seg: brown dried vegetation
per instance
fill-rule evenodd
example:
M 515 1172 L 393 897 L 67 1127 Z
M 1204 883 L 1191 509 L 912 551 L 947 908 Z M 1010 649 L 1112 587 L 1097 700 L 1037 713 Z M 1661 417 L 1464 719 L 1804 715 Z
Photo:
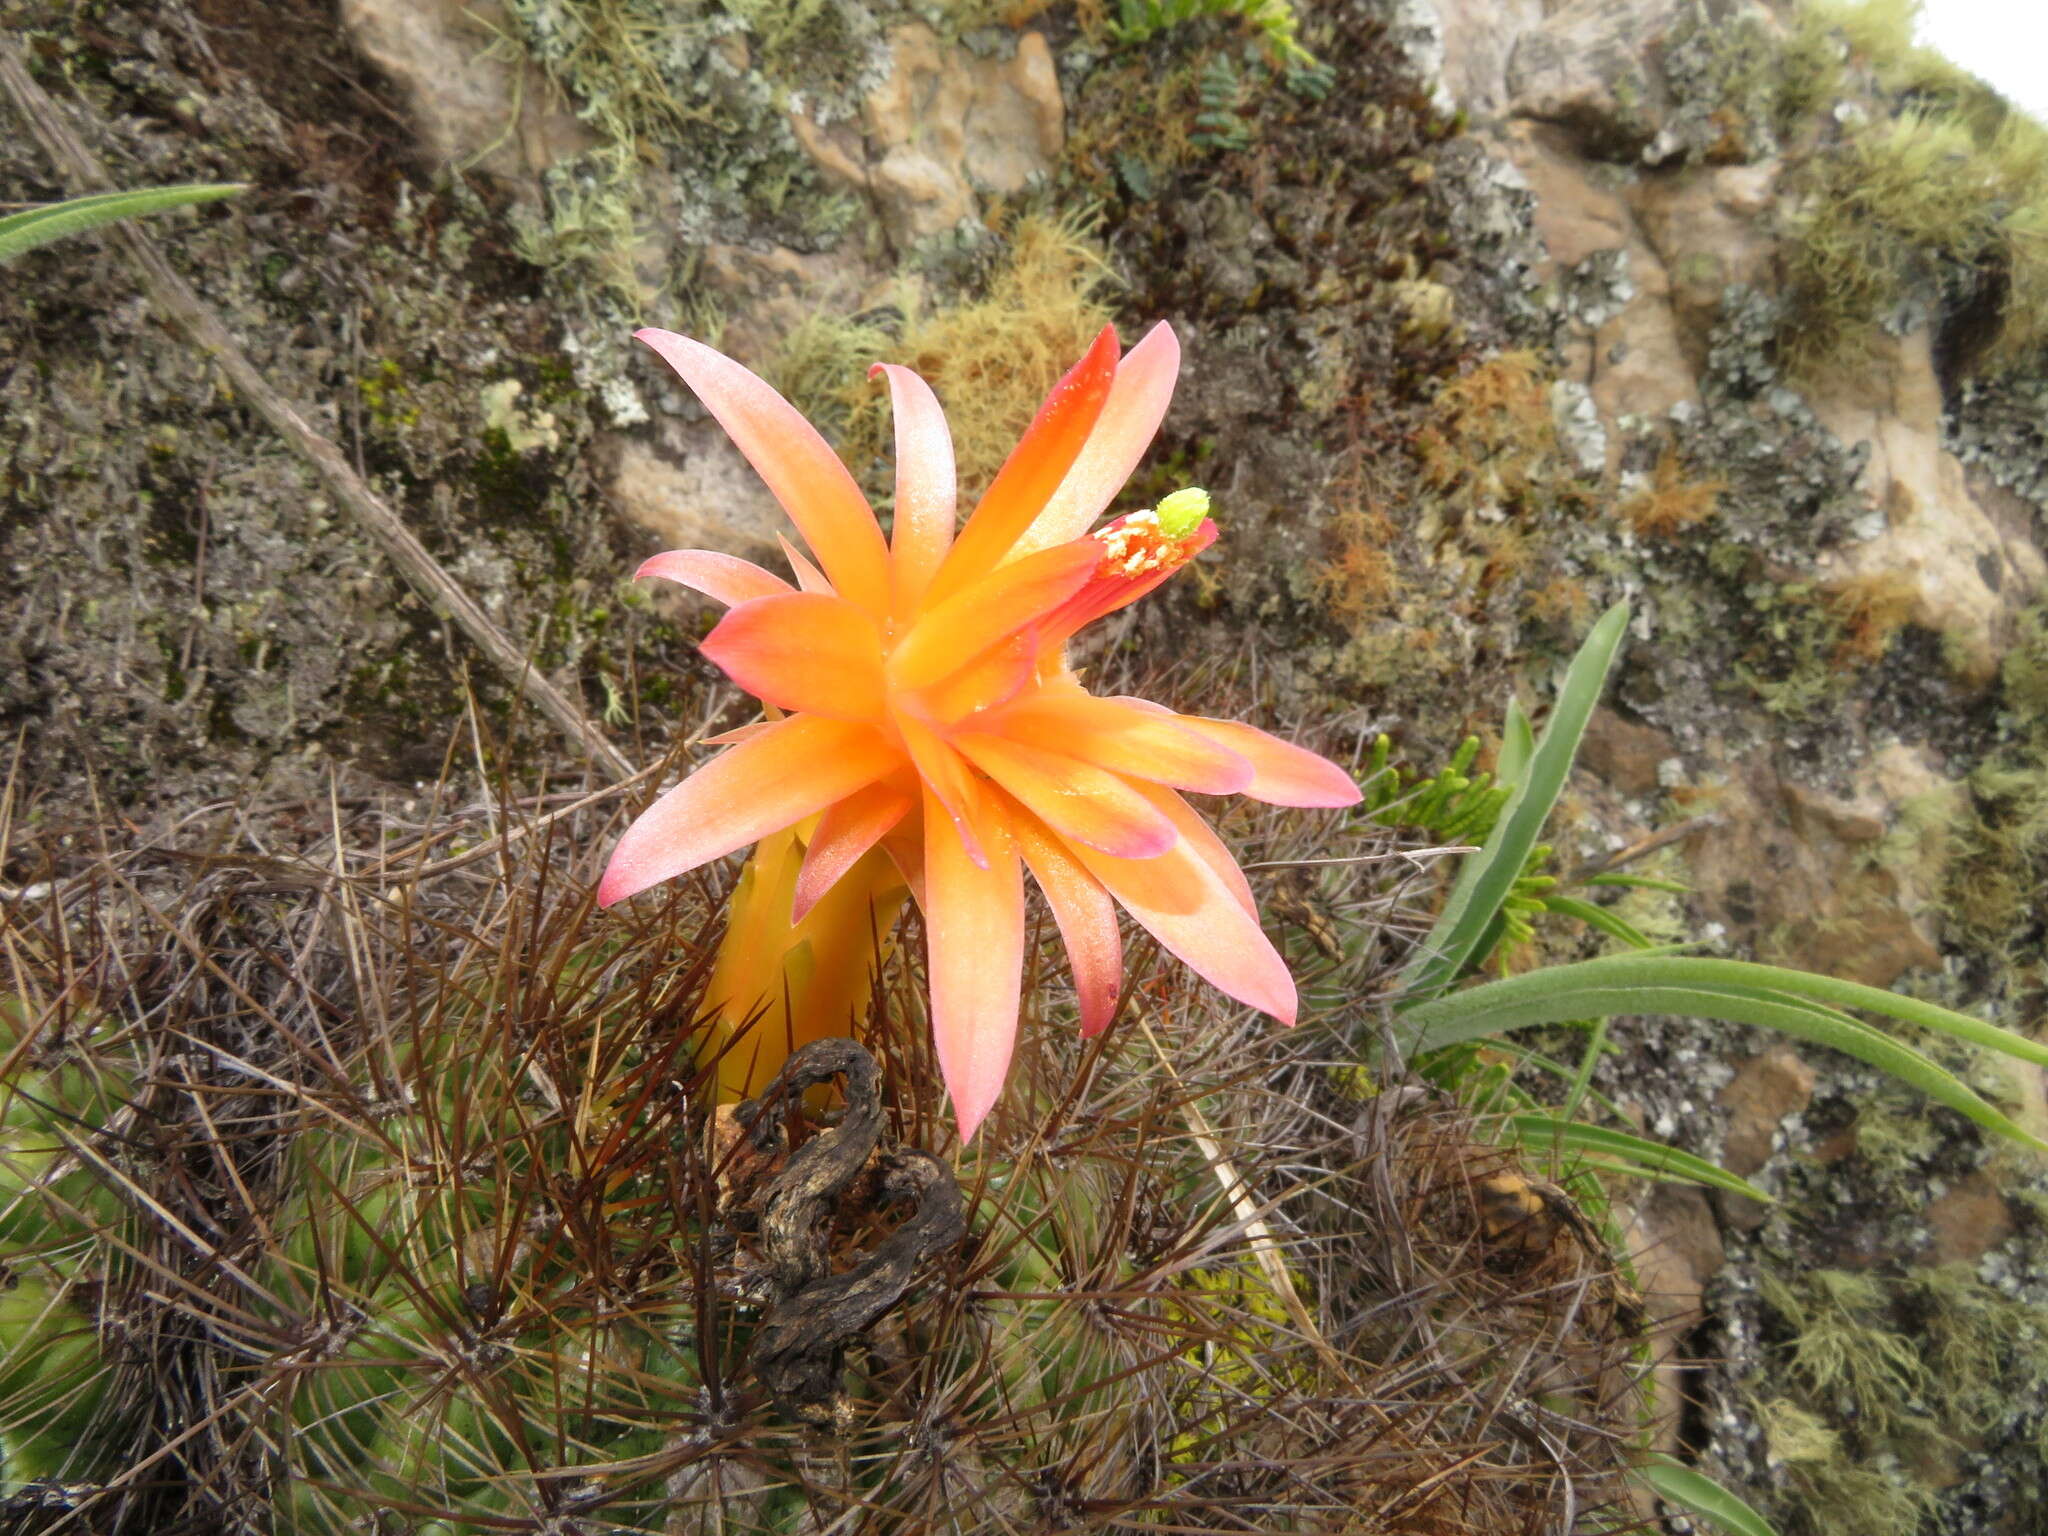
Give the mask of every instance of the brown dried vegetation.
M 1404 862 L 1328 866 L 1314 884 L 1327 942 L 1292 936 L 1309 1008 L 1291 1032 L 1227 1007 L 1179 968 L 1138 963 L 1121 1024 L 1097 1042 L 1079 1041 L 1047 948 L 1037 953 L 1014 1082 L 972 1150 L 957 1154 L 931 1062 L 913 941 L 889 965 L 861 1035 L 881 1062 L 887 1142 L 954 1159 L 971 1230 L 850 1353 L 836 1433 L 782 1418 L 748 1362 L 762 1316 L 754 1238 L 721 1222 L 696 1011 L 727 878 L 711 870 L 613 914 L 595 910 L 589 890 L 627 809 L 616 795 L 536 827 L 575 794 L 457 805 L 453 794 L 411 817 L 375 801 L 237 806 L 105 838 L 9 828 L 0 962 L 17 1007 L 1 1099 L 18 1128 L 66 1070 L 101 1084 L 43 1145 L 7 1143 L 9 1275 L 43 1320 L 0 1319 L 0 1440 L 44 1457 L 6 1509 L 32 1531 L 713 1531 L 1263 1530 L 1494 1536 L 1566 1529 L 1587 1510 L 1616 1503 L 1639 1412 L 1635 1349 L 1601 1250 L 1554 1222 L 1501 1224 L 1498 1188 L 1535 1185 L 1459 1106 L 1415 1085 L 1351 1096 L 1395 958 L 1424 921 Z M 1245 811 L 1224 835 L 1279 861 L 1393 836 L 1287 812 Z M 870 1204 L 836 1229 L 833 1263 L 853 1265 L 899 1218 Z M 454 845 L 494 827 L 537 830 L 467 858 Z
M 1641 537 L 1670 538 L 1714 515 L 1727 484 L 1721 478 L 1690 479 L 1676 449 L 1668 446 L 1659 457 L 1649 483 L 1617 508 L 1619 516 Z

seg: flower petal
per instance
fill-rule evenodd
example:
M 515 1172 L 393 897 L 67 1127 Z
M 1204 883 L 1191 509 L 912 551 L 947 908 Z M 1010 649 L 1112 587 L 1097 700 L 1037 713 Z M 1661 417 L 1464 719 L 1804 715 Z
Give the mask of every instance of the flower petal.
M 955 455 L 949 429 L 937 398 L 923 379 L 900 365 L 878 363 L 869 371 L 871 380 L 878 372 L 886 377 L 890 389 L 895 426 L 896 486 L 892 547 L 895 610 L 900 616 L 913 613 L 951 545 L 956 515 Z
M 901 766 L 902 755 L 871 727 L 802 714 L 782 721 L 715 758 L 655 802 L 627 830 L 614 851 L 598 890 L 598 904 L 606 906 L 787 827 Z
M 701 651 L 749 693 L 781 708 L 839 719 L 880 719 L 886 707 L 879 633 L 871 616 L 841 597 L 807 593 L 790 593 L 748 601 L 732 609 L 702 642 Z
M 1175 716 L 1178 724 L 1247 759 L 1255 769 L 1252 780 L 1240 792 L 1253 799 L 1289 807 L 1336 808 L 1358 803 L 1363 794 L 1344 769 L 1313 752 L 1241 722 L 1190 716 Z
M 888 673 L 893 686 L 910 689 L 930 686 L 1066 602 L 1091 579 L 1102 552 L 1093 540 L 1077 540 L 1009 564 L 924 613 L 890 656 Z
M 919 695 L 923 712 L 931 721 L 950 726 L 1016 698 L 1037 675 L 1039 651 L 1034 630 L 1027 630 L 1005 640 Z
M 1133 786 L 1117 776 L 1078 759 L 991 735 L 963 731 L 952 738 L 954 747 L 1060 835 L 1124 859 L 1150 859 L 1163 853 L 1178 840 L 1172 824 Z
M 737 362 L 692 339 L 649 327 L 635 334 L 674 369 L 722 426 L 784 508 L 839 591 L 874 614 L 886 613 L 889 596 L 888 554 L 874 515 L 849 472 L 817 431 L 771 387 Z
M 669 580 L 695 590 L 729 607 L 758 598 L 793 592 L 788 582 L 750 562 L 722 553 L 700 550 L 674 550 L 655 555 L 643 563 L 635 573 L 635 579 L 654 577 Z
M 708 746 L 731 746 L 750 739 L 771 729 L 780 720 L 760 720 L 723 732 L 701 738 L 698 744 Z
M 837 595 L 832 585 L 818 568 L 784 536 L 778 533 L 778 543 L 796 578 L 798 589 L 804 592 Z
M 976 829 L 984 801 L 969 770 L 951 745 L 922 723 L 897 715 L 895 722 L 918 774 L 946 814 L 971 862 L 987 868 L 987 855 Z M 944 841 L 943 823 L 927 819 L 926 841 Z
M 1012 821 L 1021 853 L 1046 898 L 1067 951 L 1077 990 L 1082 1035 L 1089 1038 L 1102 1032 L 1113 1019 L 1122 984 L 1122 946 L 1113 903 L 1108 891 L 1069 854 L 1063 845 L 1028 815 L 1018 814 Z
M 1054 385 L 1030 425 L 956 539 L 933 583 L 931 598 L 942 601 L 991 570 L 1005 558 L 1060 485 L 1084 447 L 1109 395 L 1117 366 L 1118 344 L 1113 326 L 1104 328 L 1082 360 Z
M 1041 688 L 994 713 L 984 728 L 1030 745 L 1063 752 L 1116 773 L 1202 793 L 1225 794 L 1242 791 L 1254 778 L 1253 766 L 1238 754 L 1181 725 L 1174 717 L 1156 715 L 1110 698 Z
M 1255 898 L 1248 881 L 1235 858 L 1207 822 L 1178 795 L 1167 789 L 1142 784 L 1136 786 L 1173 825 L 1187 846 L 1204 861 L 1246 913 L 1256 923 L 1258 916 Z
M 1122 358 L 1102 410 L 1082 450 L 1048 502 L 1012 550 L 1012 557 L 1083 536 L 1128 480 L 1156 434 L 1171 399 L 1180 362 L 1180 347 L 1171 327 L 1161 321 Z
M 984 808 L 989 864 L 978 867 L 955 837 L 927 836 L 925 916 L 933 1029 L 941 1070 L 964 1144 L 970 1140 L 999 1095 L 1011 1061 L 1018 1024 L 1024 939 L 1023 891 L 1017 851 L 999 810 L 992 804 Z M 927 825 L 935 825 L 947 811 L 928 793 L 925 810 Z
M 827 806 L 808 844 L 794 889 L 791 922 L 800 924 L 820 899 L 909 812 L 914 802 L 912 795 L 894 784 L 881 781 Z
M 1294 1022 L 1298 1005 L 1294 985 L 1282 959 L 1238 898 L 1185 837 L 1161 856 L 1143 860 L 1113 859 L 1083 845 L 1069 844 L 1069 849 L 1133 917 L 1167 949 L 1220 991 L 1289 1025 Z

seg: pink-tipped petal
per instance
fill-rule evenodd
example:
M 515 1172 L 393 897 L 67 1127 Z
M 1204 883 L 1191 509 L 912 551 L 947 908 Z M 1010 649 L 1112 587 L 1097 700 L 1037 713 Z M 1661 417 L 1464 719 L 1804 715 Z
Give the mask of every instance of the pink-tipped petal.
M 794 590 L 785 580 L 751 563 L 730 555 L 704 550 L 677 550 L 655 555 L 643 563 L 634 574 L 636 579 L 654 577 L 672 581 L 710 597 L 730 607 L 753 599 L 789 593 Z
M 1011 1061 L 1018 1024 L 1024 937 L 1022 880 L 1017 852 L 999 811 L 992 804 L 984 809 L 989 859 L 985 867 L 969 859 L 957 838 L 941 835 L 927 837 L 925 913 L 932 1020 L 940 1068 L 964 1143 L 970 1141 L 999 1095 Z M 924 817 L 934 826 L 948 813 L 928 794 Z
M 1240 792 L 1253 799 L 1284 806 L 1310 808 L 1339 808 L 1357 803 L 1363 795 L 1344 768 L 1314 753 L 1242 722 L 1177 715 L 1178 724 L 1247 759 L 1253 765 L 1254 777 Z
M 1206 864 L 1254 923 L 1258 917 L 1255 898 L 1248 881 L 1233 855 L 1203 818 L 1178 795 L 1164 788 L 1143 784 L 1136 786 L 1175 827 L 1184 843 Z
M 800 924 L 816 903 L 911 810 L 913 799 L 903 790 L 887 782 L 874 784 L 827 807 L 807 846 L 795 886 L 791 922 Z
M 778 533 L 778 543 L 796 578 L 798 589 L 807 593 L 836 595 L 835 590 L 822 572 L 784 536 Z
M 794 407 L 748 369 L 703 344 L 668 331 L 649 328 L 635 334 L 671 366 L 718 421 L 788 513 L 840 593 L 878 616 L 886 612 L 889 599 L 888 557 L 880 529 L 859 488 L 833 450 Z
M 598 890 L 598 904 L 607 906 L 791 825 L 901 766 L 901 755 L 872 728 L 844 721 L 799 716 L 784 720 L 717 757 L 659 799 L 631 825 L 617 845 Z
M 1239 792 L 1252 782 L 1255 773 L 1249 761 L 1204 736 L 1184 728 L 1174 719 L 1136 709 L 1119 701 L 1081 693 L 1042 688 L 997 712 L 986 729 L 1045 749 L 1061 751 L 1115 773 L 1201 793 L 1224 794 Z
M 896 481 L 892 550 L 896 613 L 913 613 L 951 545 L 956 515 L 955 455 L 949 429 L 937 398 L 922 378 L 900 365 L 877 363 L 869 375 L 883 374 L 890 388 L 895 427 Z
M 1078 540 L 1013 562 L 926 611 L 889 657 L 889 675 L 893 686 L 911 689 L 929 687 L 1062 605 L 1092 579 L 1101 552 L 1094 540 Z
M 915 720 L 898 716 L 896 724 L 918 774 L 945 814 L 942 821 L 927 820 L 925 831 L 927 843 L 946 839 L 945 825 L 951 824 L 970 862 L 987 868 L 988 856 L 977 829 L 985 798 L 977 788 L 972 774 L 953 747 L 928 727 Z
M 1142 860 L 1115 859 L 1079 844 L 1069 844 L 1069 851 L 1097 878 L 1142 927 L 1201 977 L 1230 996 L 1287 1024 L 1294 1023 L 1298 1006 L 1295 987 L 1282 959 L 1233 891 L 1185 838 L 1161 857 Z
M 1172 328 L 1161 321 L 1127 352 L 1120 362 L 1104 406 L 1085 445 L 1043 510 L 1020 538 L 1011 557 L 1071 540 L 1085 534 L 1131 476 L 1157 431 L 1171 400 L 1180 363 L 1180 347 Z
M 1072 757 L 990 735 L 962 732 L 951 739 L 960 752 L 1055 832 L 1122 859 L 1145 859 L 1159 856 L 1173 846 L 1178 836 L 1169 820 L 1132 785 L 1119 777 Z
M 781 708 L 840 719 L 880 719 L 886 707 L 879 633 L 871 616 L 840 597 L 808 593 L 790 593 L 746 602 L 731 610 L 702 642 L 702 651 L 744 690 Z
M 1105 327 L 1082 360 L 1054 385 L 1024 435 L 961 530 L 932 584 L 931 598 L 944 600 L 991 570 L 1006 557 L 1055 492 L 1087 442 L 1113 385 L 1119 348 L 1113 327 Z
M 1022 855 L 1047 900 L 1064 943 L 1075 980 L 1083 1037 L 1092 1037 L 1102 1032 L 1113 1019 L 1122 984 L 1122 947 L 1113 901 L 1107 890 L 1068 853 L 1063 845 L 1026 814 L 1015 814 L 1013 823 Z

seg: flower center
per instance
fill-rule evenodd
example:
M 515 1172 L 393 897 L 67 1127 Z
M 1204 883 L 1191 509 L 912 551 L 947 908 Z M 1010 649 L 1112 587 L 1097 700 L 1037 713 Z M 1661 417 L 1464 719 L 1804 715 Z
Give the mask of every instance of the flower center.
M 1105 548 L 1096 576 L 1134 579 L 1162 569 L 1174 568 L 1188 559 L 1187 543 L 1207 515 L 1211 503 L 1207 492 L 1196 487 L 1173 492 L 1153 508 L 1129 514 L 1104 526 L 1093 535 Z

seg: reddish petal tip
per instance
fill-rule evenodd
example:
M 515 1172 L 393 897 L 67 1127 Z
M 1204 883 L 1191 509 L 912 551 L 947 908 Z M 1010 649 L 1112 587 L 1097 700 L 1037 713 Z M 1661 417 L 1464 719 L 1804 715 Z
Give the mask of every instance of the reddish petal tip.
M 596 902 L 600 908 L 608 908 L 635 893 L 636 888 L 615 862 L 607 868 L 596 891 Z

